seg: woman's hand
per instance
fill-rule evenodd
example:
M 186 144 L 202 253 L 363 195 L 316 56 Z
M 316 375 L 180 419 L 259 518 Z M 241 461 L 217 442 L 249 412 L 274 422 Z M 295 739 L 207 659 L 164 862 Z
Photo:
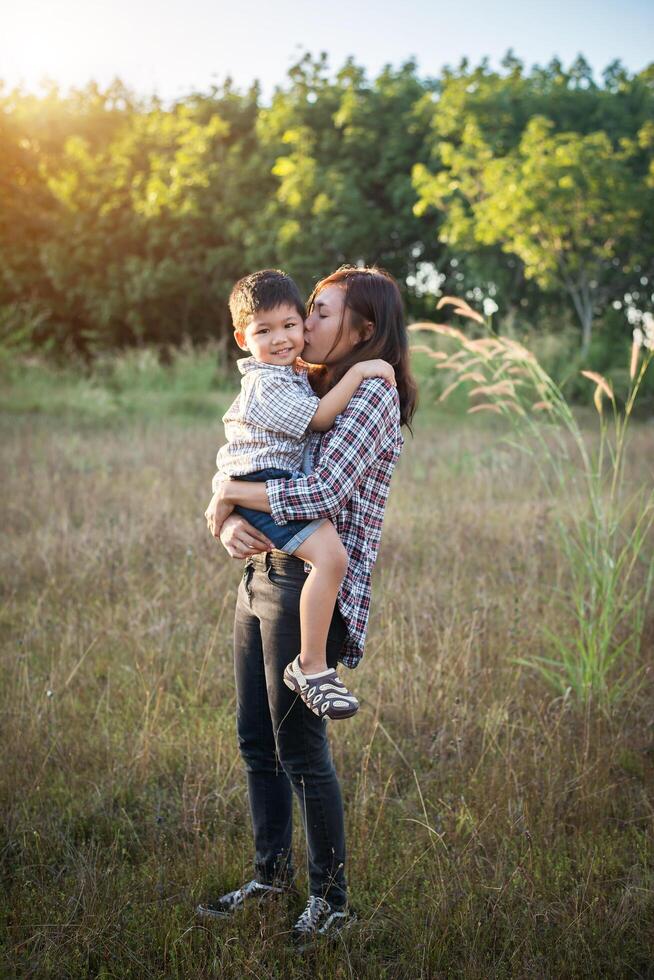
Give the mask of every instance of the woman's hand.
M 245 518 L 238 514 L 230 514 L 224 522 L 220 531 L 220 540 L 230 556 L 236 559 L 241 559 L 274 549 L 275 545 L 264 535 L 250 524 Z
M 395 374 L 394 370 L 391 364 L 382 359 L 372 359 L 358 362 L 353 366 L 353 370 L 358 371 L 362 379 L 380 377 L 386 380 L 395 387 L 397 386 Z
M 227 518 L 233 510 L 233 504 L 228 504 L 224 499 L 223 488 L 219 487 L 213 495 L 204 515 L 210 532 L 215 537 L 219 537 L 221 528 Z

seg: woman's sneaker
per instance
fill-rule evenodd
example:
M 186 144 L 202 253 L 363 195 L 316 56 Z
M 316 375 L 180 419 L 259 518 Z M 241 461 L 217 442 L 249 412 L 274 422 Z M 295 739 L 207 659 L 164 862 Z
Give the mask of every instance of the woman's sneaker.
M 297 920 L 293 927 L 292 936 L 295 947 L 299 952 L 311 948 L 319 937 L 325 936 L 333 938 L 357 921 L 357 917 L 353 910 L 346 906 L 342 908 L 334 907 L 325 899 L 319 896 L 311 895 L 304 910 Z
M 262 903 L 275 896 L 295 891 L 292 886 L 282 887 L 264 884 L 254 879 L 239 888 L 224 895 L 212 902 L 201 903 L 196 907 L 196 912 L 199 916 L 212 918 L 222 918 L 230 916 L 244 907 L 246 903 Z
M 299 655 L 284 669 L 283 680 L 286 686 L 298 695 L 309 709 L 319 717 L 328 717 L 332 719 L 342 719 L 351 717 L 359 708 L 359 703 L 355 696 L 349 691 L 340 679 L 335 669 L 329 669 L 315 676 L 304 674 L 299 666 Z

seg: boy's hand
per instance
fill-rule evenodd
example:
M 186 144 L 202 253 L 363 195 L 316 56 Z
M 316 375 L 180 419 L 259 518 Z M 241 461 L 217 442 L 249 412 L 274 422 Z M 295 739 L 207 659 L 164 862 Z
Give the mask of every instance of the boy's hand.
M 275 546 L 266 536 L 250 525 L 248 521 L 239 514 L 233 513 L 225 521 L 220 532 L 220 540 L 223 546 L 232 558 L 241 559 L 257 554 L 273 550 Z
M 233 505 L 226 503 L 223 499 L 220 487 L 214 494 L 205 512 L 205 517 L 209 531 L 214 537 L 219 538 L 221 528 L 224 522 L 233 510 Z
M 386 380 L 395 387 L 397 386 L 394 369 L 391 364 L 382 359 L 373 359 L 360 362 L 354 365 L 352 369 L 358 372 L 362 380 L 367 378 L 380 377 Z

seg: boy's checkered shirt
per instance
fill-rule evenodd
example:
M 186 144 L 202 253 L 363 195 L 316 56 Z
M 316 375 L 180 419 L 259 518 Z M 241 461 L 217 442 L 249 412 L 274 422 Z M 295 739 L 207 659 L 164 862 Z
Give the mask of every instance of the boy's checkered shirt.
M 242 375 L 241 391 L 222 419 L 228 443 L 218 451 L 216 462 L 220 474 L 216 474 L 213 486 L 215 490 L 220 475 L 232 477 L 245 475 L 269 467 L 296 471 L 301 470 L 308 427 L 320 403 L 309 383 L 306 370 L 296 369 L 291 365 L 275 365 L 257 361 L 253 356 L 237 360 L 237 365 Z

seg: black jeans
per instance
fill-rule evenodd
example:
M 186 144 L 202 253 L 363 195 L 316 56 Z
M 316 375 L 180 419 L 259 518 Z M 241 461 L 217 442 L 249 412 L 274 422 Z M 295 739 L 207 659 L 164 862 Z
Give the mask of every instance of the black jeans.
M 335 907 L 346 903 L 344 814 L 341 793 L 327 738 L 326 719 L 317 717 L 282 681 L 283 669 L 300 651 L 299 595 L 306 578 L 303 560 L 275 551 L 246 559 L 235 611 L 234 638 L 238 746 L 245 764 L 255 848 L 255 869 L 258 880 L 267 883 L 293 880 L 294 871 L 291 847 L 293 790 L 297 796 L 307 841 L 310 894 L 323 896 Z M 333 668 L 347 631 L 340 612 L 335 608 L 327 641 L 327 664 Z

